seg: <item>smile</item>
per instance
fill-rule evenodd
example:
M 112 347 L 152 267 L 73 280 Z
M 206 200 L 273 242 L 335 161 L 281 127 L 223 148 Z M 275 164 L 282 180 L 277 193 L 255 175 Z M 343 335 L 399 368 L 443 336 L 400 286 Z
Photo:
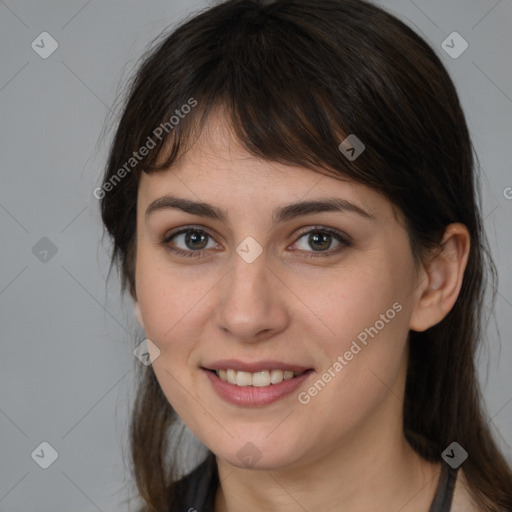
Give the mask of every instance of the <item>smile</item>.
M 224 401 L 234 405 L 246 407 L 262 407 L 288 396 L 296 390 L 314 373 L 313 369 L 304 370 L 297 373 L 285 370 L 262 370 L 253 373 L 231 369 L 222 369 L 216 370 L 201 368 L 214 392 Z
M 279 384 L 284 380 L 289 380 L 302 374 L 305 372 L 295 372 L 288 370 L 283 371 L 278 369 L 272 370 L 265 370 L 252 373 L 244 371 L 239 371 L 232 369 L 222 369 L 220 370 L 215 370 L 218 377 L 223 381 L 235 385 L 243 387 L 247 386 L 262 387 Z

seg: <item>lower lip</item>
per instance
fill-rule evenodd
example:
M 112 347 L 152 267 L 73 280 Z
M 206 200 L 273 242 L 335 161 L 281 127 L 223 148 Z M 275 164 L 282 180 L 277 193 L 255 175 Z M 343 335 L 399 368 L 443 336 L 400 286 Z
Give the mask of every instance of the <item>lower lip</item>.
M 238 386 L 224 381 L 217 376 L 216 373 L 205 369 L 202 369 L 210 381 L 214 389 L 220 397 L 232 404 L 242 406 L 264 406 L 274 402 L 288 395 L 294 391 L 309 377 L 313 370 L 308 370 L 301 375 L 288 380 L 284 380 L 280 383 L 262 387 L 246 386 Z

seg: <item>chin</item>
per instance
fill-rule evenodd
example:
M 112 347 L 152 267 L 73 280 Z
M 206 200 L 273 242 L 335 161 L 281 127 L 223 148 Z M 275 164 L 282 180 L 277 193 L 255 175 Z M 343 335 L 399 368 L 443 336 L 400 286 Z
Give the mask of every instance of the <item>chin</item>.
M 290 442 L 286 443 L 285 441 L 277 438 L 272 440 L 265 439 L 265 434 L 250 440 L 250 436 L 245 435 L 243 441 L 239 439 L 235 440 L 229 438 L 226 442 L 225 446 L 214 445 L 212 451 L 220 458 L 226 461 L 231 465 L 242 469 L 275 470 L 287 467 L 294 464 L 300 457 L 297 447 Z

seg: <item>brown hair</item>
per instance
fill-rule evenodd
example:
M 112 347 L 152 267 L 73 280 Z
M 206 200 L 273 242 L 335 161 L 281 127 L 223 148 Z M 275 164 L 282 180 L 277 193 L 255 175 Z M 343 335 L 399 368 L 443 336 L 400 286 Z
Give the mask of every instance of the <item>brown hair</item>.
M 303 166 L 314 171 L 323 170 L 335 176 L 347 176 L 382 193 L 404 216 L 415 258 L 420 263 L 427 250 L 438 246 L 446 226 L 454 221 L 467 225 L 471 238 L 471 249 L 460 295 L 451 311 L 440 323 L 424 332 L 410 332 L 410 353 L 404 405 L 404 433 L 415 450 L 427 460 L 439 462 L 442 451 L 455 440 L 470 454 L 462 466 L 473 497 L 483 511 L 512 510 L 512 471 L 496 445 L 484 414 L 475 366 L 475 351 L 484 332 L 483 315 L 487 275 L 496 291 L 496 273 L 483 230 L 473 149 L 464 115 L 452 79 L 430 46 L 402 22 L 373 4 L 359 0 L 278 0 L 272 3 L 249 0 L 228 0 L 197 14 L 164 38 L 144 57 L 130 86 L 110 152 L 101 194 L 102 221 L 114 241 L 112 263 L 121 265 L 122 287 L 136 296 L 134 277 L 137 193 L 140 171 L 153 172 L 166 168 L 191 146 L 213 107 L 224 108 L 238 140 L 251 154 L 264 159 Z M 167 457 L 170 431 L 177 418 L 149 365 L 142 373 L 131 425 L 131 451 L 137 488 L 151 511 L 169 510 L 176 473 L 176 459 Z M 348 161 L 337 147 L 348 134 L 356 134 L 367 148 L 356 160 Z M 172 115 L 192 99 L 198 105 L 176 123 L 170 121 Z M 151 139 L 153 148 L 127 167 L 126 163 Z

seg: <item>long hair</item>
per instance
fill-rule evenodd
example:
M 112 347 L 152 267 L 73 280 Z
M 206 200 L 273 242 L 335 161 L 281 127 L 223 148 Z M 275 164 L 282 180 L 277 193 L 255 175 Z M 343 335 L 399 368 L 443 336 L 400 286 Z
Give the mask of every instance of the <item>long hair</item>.
M 470 454 L 463 468 L 472 496 L 480 508 L 488 512 L 512 509 L 512 471 L 496 445 L 484 411 L 475 366 L 475 352 L 485 333 L 484 314 L 486 285 L 496 290 L 496 272 L 483 230 L 476 160 L 464 115 L 453 82 L 431 47 L 404 23 L 377 6 L 362 0 L 279 0 L 266 4 L 252 0 L 228 0 L 198 13 L 153 44 L 143 58 L 128 89 L 100 190 L 102 220 L 113 241 L 112 265 L 119 264 L 123 287 L 135 297 L 135 232 L 138 182 L 141 172 L 153 173 L 166 168 L 193 144 L 209 115 L 221 107 L 228 117 L 237 141 L 254 156 L 352 179 L 382 193 L 404 216 L 414 258 L 419 265 L 427 251 L 438 246 L 447 225 L 455 221 L 467 225 L 471 238 L 471 248 L 460 294 L 453 308 L 440 323 L 423 332 L 409 332 L 410 347 L 404 405 L 403 430 L 411 446 L 426 460 L 439 463 L 442 451 L 455 440 Z M 169 434 L 177 419 L 150 366 L 143 368 L 132 419 L 130 441 L 134 474 L 138 489 L 150 511 L 170 510 L 177 473 L 177 460 L 170 456 Z M 338 147 L 349 134 L 355 134 L 367 147 L 357 159 L 346 159 Z

